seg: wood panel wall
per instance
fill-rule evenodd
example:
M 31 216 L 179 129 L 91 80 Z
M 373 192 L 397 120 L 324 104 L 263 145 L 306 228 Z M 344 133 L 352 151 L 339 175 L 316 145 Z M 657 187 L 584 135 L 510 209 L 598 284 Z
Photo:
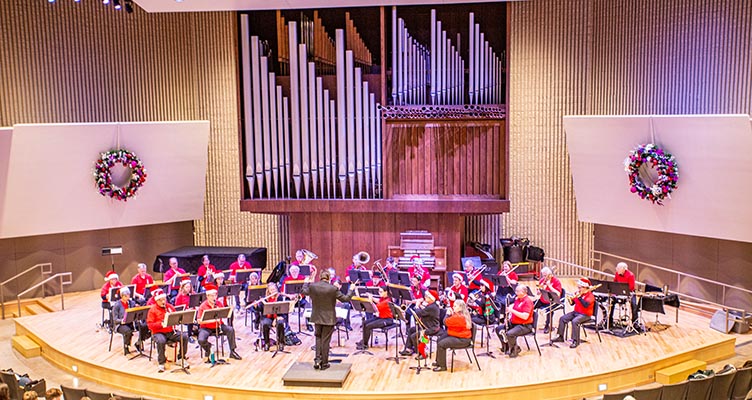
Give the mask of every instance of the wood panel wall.
M 447 246 L 447 270 L 456 270 L 459 266 L 461 248 L 455 243 L 461 243 L 464 229 L 462 216 L 451 214 L 389 214 L 355 213 L 342 214 L 326 213 L 290 213 L 290 244 L 292 249 L 307 248 L 317 254 L 320 258 L 313 263 L 320 268 L 334 267 L 341 277 L 346 267 L 352 263 L 352 257 L 361 250 L 370 253 L 372 262 L 380 258 L 383 265 L 388 245 L 400 245 L 399 233 L 409 230 L 426 230 L 433 233 L 435 246 Z
M 237 26 L 235 13 L 165 13 L 147 14 L 134 4 L 135 13 L 118 12 L 95 1 L 58 1 L 54 3 L 20 0 L 0 1 L 0 127 L 23 123 L 51 123 L 170 120 L 209 120 L 211 125 L 205 215 L 203 219 L 181 227 L 188 230 L 177 236 L 184 239 L 186 233 L 196 245 L 220 245 L 263 246 L 268 248 L 270 263 L 286 254 L 288 247 L 283 217 L 239 212 L 239 158 L 237 58 Z M 56 251 L 61 247 L 46 240 L 30 238 L 23 241 L 36 244 L 41 255 Z M 80 243 L 79 250 L 67 247 L 66 254 L 77 254 L 91 247 L 91 243 Z M 90 274 L 86 268 L 74 269 L 74 276 Z M 16 243 L 2 240 L 0 247 L 13 248 Z M 145 236 L 141 228 L 134 228 L 133 233 Z M 77 265 L 74 259 L 70 259 L 69 266 Z M 80 289 L 89 288 L 90 284 L 76 287 Z M 81 237 L 94 238 L 81 232 Z
M 506 134 L 503 120 L 494 120 L 484 121 L 459 120 L 455 121 L 412 121 L 386 122 L 384 134 L 384 183 L 386 187 L 385 198 L 414 198 L 424 196 L 461 196 L 495 198 L 506 198 L 505 186 L 506 164 Z

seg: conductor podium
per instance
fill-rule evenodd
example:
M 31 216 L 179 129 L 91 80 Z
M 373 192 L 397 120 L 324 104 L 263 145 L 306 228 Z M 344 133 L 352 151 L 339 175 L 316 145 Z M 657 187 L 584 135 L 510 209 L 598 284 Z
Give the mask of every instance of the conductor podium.
M 284 375 L 282 379 L 285 386 L 335 387 L 341 388 L 349 375 L 351 370 L 352 364 L 348 363 L 337 363 L 331 364 L 331 367 L 325 370 L 314 370 L 312 362 L 295 362 Z

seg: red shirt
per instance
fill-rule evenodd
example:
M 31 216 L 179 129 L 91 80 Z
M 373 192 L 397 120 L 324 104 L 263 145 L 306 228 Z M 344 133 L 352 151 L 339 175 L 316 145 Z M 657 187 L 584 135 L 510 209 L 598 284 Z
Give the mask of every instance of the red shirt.
M 207 274 L 207 272 L 213 273 L 217 272 L 217 270 L 215 266 L 211 264 L 209 264 L 208 268 L 207 266 L 203 264 L 202 263 L 197 272 L 197 275 L 201 277 L 205 277 Z
M 240 264 L 237 260 L 230 265 L 229 269 L 231 270 L 230 279 L 234 280 L 236 276 L 237 270 L 241 270 L 250 269 L 252 268 L 251 264 L 247 261 L 243 262 L 243 264 Z M 238 283 L 243 283 L 241 282 L 235 282 Z
M 216 308 L 220 308 L 225 307 L 221 299 L 217 299 L 213 308 L 206 299 L 199 307 L 197 313 L 197 320 L 200 320 L 206 310 L 210 310 Z M 203 323 L 200 324 L 201 328 L 207 328 L 205 329 L 215 330 L 218 326 L 222 324 L 222 319 L 211 322 Z
M 510 271 L 506 276 L 508 281 L 518 281 L 519 279 L 517 274 L 513 271 Z M 499 273 L 499 277 L 503 275 L 503 271 Z
M 146 286 L 154 283 L 154 279 L 148 274 L 145 274 L 145 278 L 140 276 L 142 275 L 138 274 L 132 278 L 131 283 L 136 286 L 136 293 L 141 294 L 139 295 L 144 295 Z
M 421 276 L 421 285 L 425 287 L 425 282 L 430 279 L 430 271 L 425 267 L 421 265 L 414 265 L 410 267 L 409 266 L 408 271 L 410 278 L 418 274 L 422 275 Z
M 534 305 L 532 300 L 529 296 L 525 296 L 522 298 L 516 298 L 512 307 L 515 311 L 523 313 L 528 313 L 528 317 L 524 320 L 513 314 L 512 315 L 510 321 L 513 324 L 532 324 L 534 315 L 533 316 Z
M 306 278 L 302 275 L 297 276 L 299 277 L 293 278 L 294 277 L 288 275 L 284 278 L 280 287 L 281 287 L 281 291 L 286 293 L 285 286 L 287 282 L 292 281 L 301 281 L 305 279 Z
M 630 271 L 629 270 L 625 270 L 623 275 L 621 275 L 617 273 L 614 278 L 614 282 L 624 283 L 628 283 L 629 285 L 629 290 L 634 292 L 635 288 L 635 278 L 634 274 Z
M 163 327 L 162 324 L 164 320 L 166 313 L 175 311 L 174 307 L 168 303 L 165 303 L 165 307 L 163 308 L 156 304 L 151 307 L 147 315 L 147 324 L 152 333 L 168 333 L 173 332 L 173 327 Z
M 460 338 L 471 338 L 471 329 L 467 327 L 466 321 L 465 317 L 460 314 L 455 313 L 445 319 L 445 323 L 447 330 L 447 334 L 450 336 Z
M 455 293 L 455 298 L 457 299 L 461 299 L 466 302 L 469 292 L 467 286 L 460 284 L 459 287 L 454 286 L 454 285 L 450 287 L 450 290 Z M 453 300 L 450 305 L 451 306 L 453 306 Z
M 557 292 L 561 297 L 562 290 L 562 286 L 560 280 L 554 276 L 552 276 L 550 282 L 547 284 L 545 284 L 545 279 L 541 278 L 539 281 L 539 286 L 544 289 Z M 541 297 L 540 300 L 542 304 L 548 304 L 547 300 Z
M 575 312 L 589 316 L 593 316 L 594 306 L 595 300 L 593 292 L 589 292 L 579 297 L 574 300 L 574 310 Z M 589 304 L 586 306 L 582 303 L 584 302 Z
M 180 293 L 175 297 L 174 304 L 175 306 L 184 305 L 185 309 L 189 308 L 190 298 L 190 294 L 186 294 Z
M 377 309 L 379 318 L 384 319 L 392 319 L 393 317 L 392 311 L 389 305 L 389 298 L 379 298 L 379 300 L 376 304 Z
M 423 290 L 424 289 L 413 286 L 411 286 L 410 289 L 413 299 L 418 300 L 416 299 L 421 299 L 424 297 L 423 294 Z
M 170 268 L 164 275 L 164 282 L 168 281 L 173 277 L 178 274 L 182 275 L 186 273 L 185 272 L 182 268 L 177 268 L 177 270 Z M 170 286 L 171 289 L 179 289 L 180 285 L 180 279 L 175 278 L 172 282 Z
M 102 288 L 100 293 L 103 303 L 109 302 L 111 300 L 108 297 L 110 288 L 118 288 L 123 286 L 123 285 L 119 280 L 112 284 L 111 286 L 110 281 L 106 282 Z

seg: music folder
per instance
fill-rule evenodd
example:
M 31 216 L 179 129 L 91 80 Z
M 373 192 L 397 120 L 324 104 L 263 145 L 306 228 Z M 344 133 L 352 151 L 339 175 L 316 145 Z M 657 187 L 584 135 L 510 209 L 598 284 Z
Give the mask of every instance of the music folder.
M 167 327 L 175 326 L 183 324 L 189 324 L 194 322 L 196 314 L 196 310 L 192 309 L 181 311 L 177 311 L 165 314 L 165 317 L 163 323 L 164 326 Z
M 122 324 L 124 325 L 128 325 L 134 322 L 138 321 L 145 322 L 148 314 L 148 312 L 151 306 L 143 306 L 137 307 L 129 308 L 125 310 L 125 315 L 124 320 Z
M 306 276 L 310 276 L 311 274 L 311 266 L 309 265 L 298 265 L 300 275 Z
M 249 286 L 246 293 L 246 304 L 250 304 L 264 297 L 266 292 L 267 286 L 265 285 L 256 285 L 254 286 Z
M 196 293 L 190 294 L 189 304 L 188 307 L 193 308 L 199 307 L 204 301 L 206 299 L 206 295 L 205 292 L 199 292 L 201 293 Z
M 300 293 L 305 282 L 304 280 L 291 280 L 284 283 L 284 293 L 291 295 L 299 294 Z
M 231 284 L 219 286 L 218 291 L 218 298 L 221 298 L 231 296 L 237 296 L 240 292 L 242 288 L 242 284 Z
M 371 277 L 369 272 L 370 271 L 353 269 L 348 272 L 349 279 L 350 277 L 350 282 L 354 283 L 359 281 L 362 283 L 364 283 L 371 280 Z
M 249 269 L 241 269 L 236 271 L 236 275 L 235 282 L 238 283 L 243 283 L 247 281 L 248 281 L 249 277 L 250 277 L 251 273 L 256 272 L 259 276 L 260 278 L 261 273 L 261 269 L 259 268 L 253 268 Z
M 232 307 L 220 307 L 222 308 L 217 308 L 205 310 L 201 316 L 199 323 L 203 324 L 210 323 L 219 320 L 220 324 L 222 319 L 230 317 L 232 311 Z
M 358 286 L 357 286 L 355 290 L 358 296 L 362 297 L 366 297 L 368 293 L 369 293 L 377 297 L 379 296 L 379 289 L 378 287 Z
M 286 301 L 282 301 L 280 302 L 272 302 L 264 303 L 263 315 L 285 314 L 289 313 L 291 307 L 291 303 Z

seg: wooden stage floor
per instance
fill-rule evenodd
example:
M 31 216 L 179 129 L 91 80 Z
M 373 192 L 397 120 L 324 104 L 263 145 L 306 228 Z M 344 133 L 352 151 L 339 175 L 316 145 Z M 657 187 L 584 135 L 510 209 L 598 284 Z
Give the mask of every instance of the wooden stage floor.
M 669 328 L 657 333 L 621 338 L 605 334 L 601 344 L 592 331 L 587 342 L 575 349 L 543 347 L 539 356 L 531 339 L 529 352 L 522 343 L 523 352 L 517 359 L 511 359 L 499 354 L 499 341 L 492 332 L 491 349 L 497 358 L 479 357 L 482 372 L 469 363 L 464 351 L 456 352 L 454 373 L 425 370 L 418 374 L 408 368 L 417 364 L 414 359 L 404 359 L 398 365 L 385 359 L 393 354 L 394 340 L 390 340 L 389 352 L 384 349 L 383 335 L 379 335 L 380 344 L 371 350 L 375 355 L 349 355 L 343 361 L 353 364 L 351 373 L 342 389 L 295 387 L 283 387 L 282 376 L 294 362 L 313 362 L 313 337 L 301 335 L 302 345 L 286 347 L 292 354 L 280 354 L 272 359 L 272 352 L 255 352 L 252 342 L 258 337 L 238 318 L 235 323 L 239 338 L 238 351 L 244 360 L 212 368 L 201 362 L 196 344 L 191 344 L 188 351 L 191 374 L 177 373 L 157 373 L 156 362 L 141 358 L 130 361 L 122 354 L 122 338 L 116 333 L 111 353 L 107 351 L 109 334 L 94 327 L 101 315 L 98 292 L 66 294 L 66 310 L 47 314 L 17 318 L 16 324 L 17 335 L 26 334 L 42 346 L 42 356 L 69 373 L 154 398 L 177 399 L 201 399 L 210 394 L 217 400 L 259 398 L 321 398 L 332 395 L 345 396 L 349 399 L 374 398 L 383 399 L 430 398 L 502 398 L 523 395 L 525 399 L 572 399 L 597 395 L 599 384 L 608 384 L 608 391 L 653 382 L 656 370 L 693 358 L 711 362 L 734 356 L 735 336 L 723 334 L 709 328 L 709 320 L 680 310 L 679 323 L 674 323 L 673 308 L 660 318 Z M 354 317 L 350 340 L 342 347 L 336 347 L 336 332 L 333 338 L 332 353 L 355 353 L 355 342 L 361 339 L 360 318 Z M 548 343 L 548 335 L 539 332 L 538 343 Z M 291 314 L 291 326 L 297 330 L 297 317 Z M 476 353 L 485 352 L 478 340 Z M 644 319 L 655 320 L 654 313 Z M 168 362 L 168 371 L 176 366 Z

